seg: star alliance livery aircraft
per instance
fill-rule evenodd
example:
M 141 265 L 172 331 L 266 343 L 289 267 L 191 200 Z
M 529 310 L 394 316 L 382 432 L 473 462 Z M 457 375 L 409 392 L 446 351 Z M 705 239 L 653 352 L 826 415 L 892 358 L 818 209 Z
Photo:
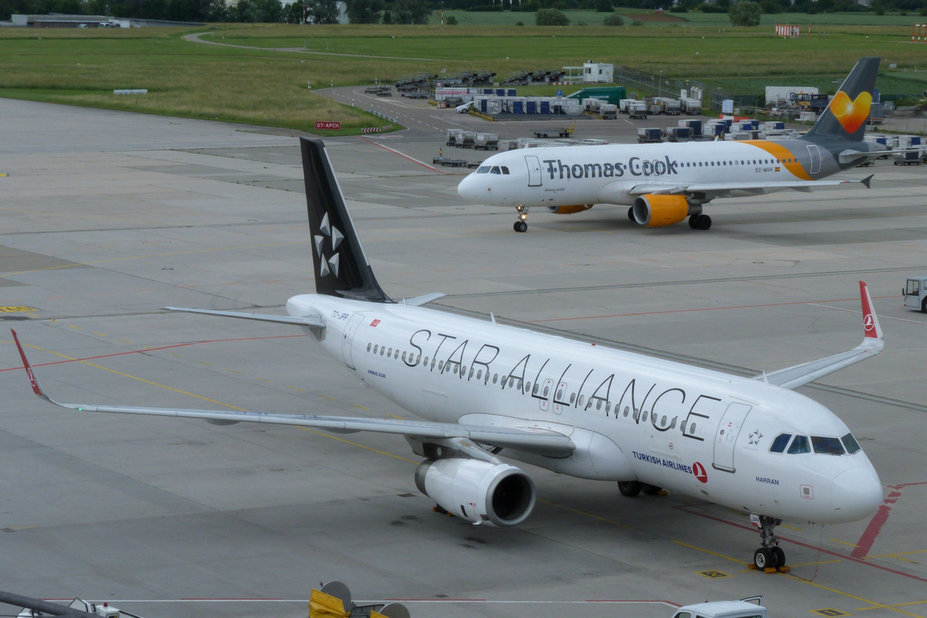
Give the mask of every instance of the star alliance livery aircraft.
M 865 284 L 860 283 L 864 333 L 863 342 L 849 351 L 751 378 L 727 374 L 497 323 L 494 319 L 466 317 L 423 306 L 442 294 L 431 294 L 395 303 L 381 289 L 363 252 L 321 140 L 301 141 L 317 293 L 292 296 L 286 303 L 287 316 L 193 309 L 170 309 L 299 325 L 361 381 L 424 420 L 416 420 L 57 403 L 43 392 L 17 338 L 16 343 L 36 394 L 59 406 L 81 411 L 199 418 L 218 424 L 250 422 L 314 427 L 341 433 L 369 431 L 404 435 L 414 453 L 425 459 L 415 472 L 415 485 L 446 511 L 475 524 L 518 525 L 531 514 L 537 495 L 529 475 L 500 457 L 525 462 L 576 477 L 617 482 L 621 494 L 630 496 L 663 488 L 747 513 L 762 532 L 762 547 L 755 551 L 754 562 L 761 569 L 785 566 L 785 557 L 773 532 L 783 518 L 821 523 L 854 521 L 871 515 L 883 501 L 880 481 L 872 465 L 846 425 L 828 409 L 792 389 L 878 353 L 883 347 L 882 333 Z
M 588 209 L 598 203 L 629 205 L 628 218 L 640 225 L 654 227 L 676 224 L 688 217 L 690 228 L 708 230 L 712 219 L 701 211 L 713 198 L 753 196 L 788 189 L 803 191 L 855 181 L 821 179 L 879 156 L 885 148 L 862 141 L 879 64 L 878 56 L 860 59 L 815 125 L 804 135 L 796 139 L 644 144 L 619 144 L 542 147 L 505 152 L 491 156 L 457 186 L 459 195 L 471 201 L 491 205 L 516 207 L 518 217 L 513 228 L 518 232 L 526 232 L 528 208 L 545 207 L 556 214 L 570 214 Z M 859 181 L 869 186 L 871 176 Z

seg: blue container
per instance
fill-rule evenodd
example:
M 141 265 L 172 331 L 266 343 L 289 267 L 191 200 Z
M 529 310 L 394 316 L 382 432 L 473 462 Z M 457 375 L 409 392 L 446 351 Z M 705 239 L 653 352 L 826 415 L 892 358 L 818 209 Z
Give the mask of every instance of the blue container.
M 481 112 L 483 113 L 487 113 L 487 107 L 488 99 L 481 99 L 479 103 L 479 107 Z
M 687 119 L 686 124 L 692 131 L 692 137 L 701 137 L 703 133 L 703 125 L 702 120 L 698 119 Z
M 526 114 L 538 114 L 538 105 L 536 101 L 530 100 L 526 102 Z
M 551 112 L 551 105 L 549 101 L 541 101 L 540 104 L 540 113 L 543 114 L 550 114 Z
M 523 101 L 517 100 L 512 102 L 512 113 L 517 114 L 523 114 L 524 112 Z

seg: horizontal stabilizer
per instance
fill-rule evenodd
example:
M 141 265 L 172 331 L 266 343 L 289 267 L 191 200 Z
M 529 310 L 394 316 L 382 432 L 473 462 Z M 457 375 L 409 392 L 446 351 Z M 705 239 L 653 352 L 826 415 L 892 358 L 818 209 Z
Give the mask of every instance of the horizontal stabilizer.
M 254 320 L 273 322 L 306 326 L 317 328 L 325 328 L 325 325 L 320 316 L 316 315 L 310 316 L 290 316 L 267 314 L 261 314 L 229 311 L 213 310 L 191 308 L 173 307 L 168 306 L 162 308 L 171 311 L 186 312 Z
M 415 306 L 419 306 L 424 305 L 445 296 L 445 293 L 437 292 L 430 293 L 409 299 L 404 299 L 403 301 L 406 305 Z

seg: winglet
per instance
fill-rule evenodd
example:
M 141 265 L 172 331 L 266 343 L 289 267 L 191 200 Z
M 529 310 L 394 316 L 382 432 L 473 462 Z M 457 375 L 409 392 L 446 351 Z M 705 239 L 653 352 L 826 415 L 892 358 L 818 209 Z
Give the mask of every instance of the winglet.
M 866 283 L 862 281 L 859 282 L 860 290 L 860 296 L 862 311 L 864 331 L 864 337 L 867 339 L 876 339 L 880 341 L 884 340 L 883 334 L 878 319 L 877 315 L 873 307 L 871 296 Z
M 51 401 L 41 388 L 37 378 L 29 362 L 15 330 L 11 329 L 12 336 L 19 352 L 25 369 L 33 390 L 35 394 L 44 399 Z
M 868 189 L 870 188 L 871 180 L 875 174 L 871 174 L 865 178 L 860 181 Z

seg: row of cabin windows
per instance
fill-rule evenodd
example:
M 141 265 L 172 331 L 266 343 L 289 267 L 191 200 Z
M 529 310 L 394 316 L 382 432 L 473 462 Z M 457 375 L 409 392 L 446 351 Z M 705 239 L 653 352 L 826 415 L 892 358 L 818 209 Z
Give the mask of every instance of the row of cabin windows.
M 815 453 L 833 455 L 853 454 L 860 450 L 860 446 L 850 432 L 841 438 L 820 436 L 810 436 L 810 442 L 808 436 L 783 433 L 775 438 L 770 448 L 770 452 L 779 453 L 796 454 Z
M 797 163 L 797 159 L 791 158 L 779 159 L 742 160 L 723 161 L 691 162 L 682 163 L 686 167 L 697 167 L 720 166 L 755 165 L 762 165 L 785 164 Z
M 538 383 L 525 382 L 520 378 L 493 373 L 491 377 L 492 384 L 503 384 L 508 378 L 508 389 L 517 387 L 525 394 L 531 394 L 546 399 L 550 393 L 550 384 L 542 385 Z M 367 352 L 389 358 L 401 359 L 415 365 L 423 358 L 410 352 L 400 352 L 398 348 L 382 346 L 378 344 L 367 343 Z M 490 381 L 490 374 L 487 370 L 484 379 L 484 368 L 469 367 L 469 374 L 466 365 L 453 364 L 449 373 L 463 378 L 481 380 L 487 385 Z M 649 415 L 647 410 L 632 409 L 626 405 L 621 412 L 625 418 L 632 417 L 635 421 L 646 422 Z M 428 370 L 438 369 L 438 373 L 443 373 L 445 362 L 430 358 L 426 356 L 421 366 Z M 595 401 L 588 408 L 611 413 L 613 404 L 600 398 L 589 398 Z M 577 403 L 577 394 L 574 392 L 569 395 L 569 404 L 578 403 L 578 407 L 583 407 L 588 400 L 584 395 L 580 395 Z M 675 428 L 677 421 L 675 417 L 671 420 L 665 414 L 659 419 L 661 427 L 666 427 L 669 421 L 669 429 Z M 558 402 L 563 402 L 564 390 L 558 389 L 555 398 Z M 687 430 L 694 435 L 697 425 L 693 422 Z M 618 406 L 614 405 L 615 415 L 619 416 Z

